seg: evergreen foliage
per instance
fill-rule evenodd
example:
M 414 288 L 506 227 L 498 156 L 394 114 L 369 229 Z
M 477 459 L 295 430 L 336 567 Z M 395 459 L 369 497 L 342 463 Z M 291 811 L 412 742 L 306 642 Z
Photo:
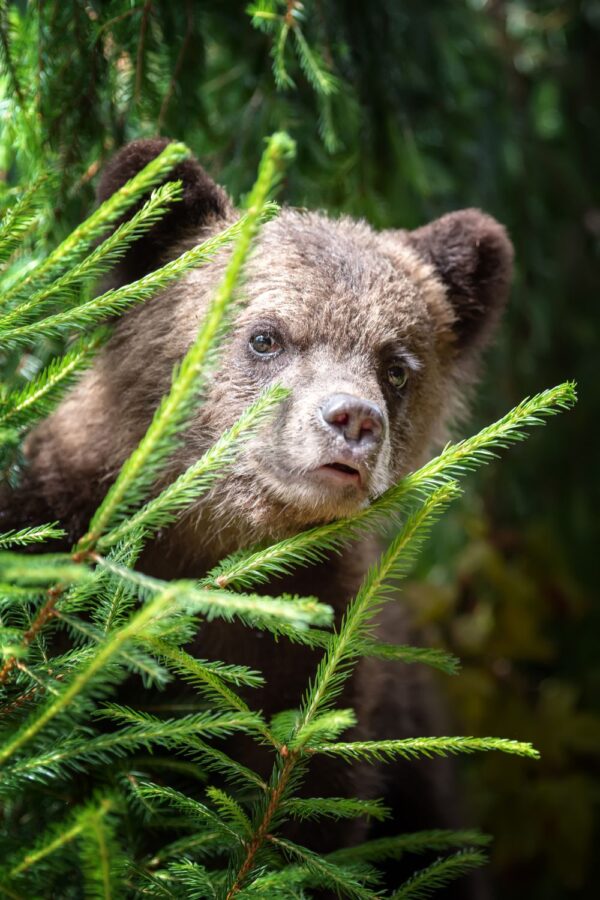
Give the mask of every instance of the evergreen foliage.
M 135 234 L 146 228 L 179 193 L 173 184 L 158 189 L 138 213 L 90 251 L 109 226 L 188 151 L 174 144 L 49 255 L 15 280 L 9 259 L 0 334 L 8 355 L 19 344 L 82 331 L 91 333 L 24 384 L 17 369 L 0 403 L 5 475 L 18 477 L 20 435 L 51 409 L 106 335 L 94 329 L 101 320 L 144 300 L 230 243 L 230 261 L 192 347 L 173 375 L 171 389 L 159 405 L 148 431 L 127 461 L 91 521 L 87 533 L 71 553 L 26 554 L 20 548 L 56 537 L 56 524 L 41 524 L 0 535 L 0 790 L 2 796 L 0 890 L 5 896 L 116 897 L 305 897 L 323 887 L 359 900 L 384 896 L 377 865 L 405 853 L 448 852 L 387 896 L 423 898 L 484 861 L 484 836 L 468 832 L 426 832 L 372 841 L 352 850 L 323 855 L 289 840 L 282 829 L 287 821 L 387 816 L 381 802 L 337 797 L 300 797 L 300 787 L 315 755 L 372 760 L 497 751 L 534 759 L 539 755 L 529 743 L 500 738 L 448 736 L 379 741 L 343 741 L 343 735 L 355 723 L 355 712 L 336 706 L 342 687 L 363 654 L 456 671 L 457 661 L 441 651 L 377 644 L 371 631 L 377 610 L 391 601 L 433 523 L 460 492 L 456 481 L 551 414 L 574 404 L 574 387 L 569 382 L 521 403 L 498 422 L 443 452 L 351 519 L 316 528 L 271 547 L 253 548 L 223 562 L 200 583 L 164 582 L 135 570 L 143 543 L 206 491 L 285 394 L 277 387 L 263 394 L 196 464 L 157 494 L 152 492 L 199 401 L 199 387 L 213 363 L 215 347 L 237 303 L 236 288 L 260 221 L 276 211 L 268 199 L 294 146 L 281 132 L 269 140 L 243 217 L 232 227 L 137 282 L 90 300 L 87 283 L 120 258 Z M 261 684 L 262 673 L 192 656 L 184 649 L 203 621 L 219 617 L 324 650 L 300 706 L 268 721 L 239 691 Z M 362 533 L 389 529 L 398 526 L 381 558 L 368 574 L 338 627 L 332 627 L 332 610 L 312 597 L 256 595 L 251 586 L 321 558 Z M 113 702 L 116 689 L 131 675 L 152 689 L 181 678 L 193 690 L 193 709 L 167 708 L 157 715 Z M 240 733 L 270 749 L 273 770 L 267 781 L 220 748 L 218 739 Z M 9 207 L 7 230 L 29 231 L 35 199 L 27 195 Z M 279 5 L 260 4 L 253 13 L 277 12 Z M 309 62 L 297 36 L 302 67 L 320 66 Z

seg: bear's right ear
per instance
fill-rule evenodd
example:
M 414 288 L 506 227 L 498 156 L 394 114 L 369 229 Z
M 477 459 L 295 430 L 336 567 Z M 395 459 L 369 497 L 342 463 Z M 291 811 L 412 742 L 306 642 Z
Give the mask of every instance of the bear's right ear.
M 232 205 L 227 193 L 210 178 L 196 159 L 190 158 L 178 163 L 164 179 L 162 183 L 178 180 L 182 181 L 182 196 L 162 218 L 153 227 L 134 243 L 112 273 L 111 282 L 117 284 L 126 284 L 141 277 L 164 263 L 172 247 L 189 233 L 201 229 L 229 216 L 232 212 Z M 157 156 L 171 141 L 165 138 L 134 140 L 123 147 L 109 162 L 102 173 L 97 192 L 98 203 L 102 203 Z M 135 207 L 130 208 L 122 221 L 129 218 L 138 211 L 148 197 L 143 197 Z

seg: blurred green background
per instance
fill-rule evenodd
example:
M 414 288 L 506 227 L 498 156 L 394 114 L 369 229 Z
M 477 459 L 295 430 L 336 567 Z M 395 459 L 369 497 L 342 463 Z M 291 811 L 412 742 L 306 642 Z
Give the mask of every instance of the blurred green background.
M 305 0 L 262 0 L 251 10 L 235 0 L 0 2 L 0 203 L 50 165 L 59 173 L 45 224 L 49 243 L 70 231 L 91 209 L 96 173 L 113 150 L 131 138 L 160 133 L 184 140 L 236 198 L 250 187 L 266 134 L 284 127 L 298 140 L 298 155 L 284 186 L 284 202 L 364 217 L 377 227 L 415 227 L 446 211 L 474 204 L 505 222 L 515 244 L 517 272 L 511 303 L 475 402 L 469 431 L 497 417 L 525 396 L 572 377 L 579 383 L 580 404 L 470 481 L 464 502 L 441 522 L 405 593 L 429 635 L 463 658 L 462 675 L 442 681 L 452 705 L 457 733 L 493 734 L 533 741 L 543 754 L 539 764 L 491 755 L 467 761 L 463 773 L 474 820 L 494 835 L 493 865 L 496 897 L 554 900 L 595 896 L 600 873 L 598 819 L 600 751 L 600 606 L 596 601 L 600 501 L 597 445 L 600 393 L 597 388 L 597 282 L 600 244 L 600 0 L 530 3 L 499 0 Z

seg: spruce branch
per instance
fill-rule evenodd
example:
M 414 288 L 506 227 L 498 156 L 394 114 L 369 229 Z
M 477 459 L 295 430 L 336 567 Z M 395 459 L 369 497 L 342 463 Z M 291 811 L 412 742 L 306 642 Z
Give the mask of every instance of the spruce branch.
M 363 816 L 381 821 L 389 817 L 391 812 L 389 808 L 385 806 L 381 800 L 364 800 L 352 798 L 330 797 L 311 797 L 310 799 L 298 798 L 291 798 L 282 804 L 283 811 L 300 820 L 310 820 L 324 818 L 330 818 L 336 820 Z
M 49 176 L 45 174 L 40 176 L 28 187 L 14 204 L 8 208 L 0 224 L 0 266 L 6 263 L 15 250 L 17 250 L 25 237 L 37 220 L 40 209 L 46 199 Z
M 78 809 L 64 821 L 50 827 L 38 840 L 35 848 L 24 853 L 19 860 L 13 862 L 9 871 L 9 877 L 13 878 L 28 870 L 79 837 L 85 829 L 89 827 L 94 820 L 103 818 L 115 809 L 115 801 L 112 797 L 107 796 L 82 809 Z
M 276 385 L 264 391 L 255 402 L 251 404 L 233 426 L 221 436 L 211 448 L 158 495 L 117 527 L 98 540 L 97 547 L 102 551 L 127 537 L 132 530 L 143 529 L 147 538 L 157 530 L 174 521 L 181 510 L 189 506 L 213 486 L 216 481 L 226 473 L 226 467 L 234 461 L 241 445 L 261 427 L 277 405 L 288 395 L 288 390 Z
M 104 235 L 107 229 L 152 188 L 161 182 L 175 166 L 190 155 L 190 151 L 183 143 L 171 142 L 161 153 L 124 185 L 115 192 L 80 225 L 51 253 L 39 264 L 15 282 L 8 292 L 1 298 L 0 302 L 10 305 L 16 300 L 41 289 L 63 271 L 76 264 L 93 244 Z
M 139 609 L 137 613 L 131 617 L 129 621 L 118 630 L 108 635 L 104 644 L 99 646 L 95 655 L 75 676 L 59 695 L 33 714 L 24 724 L 0 749 L 0 765 L 4 765 L 10 758 L 28 743 L 58 715 L 64 712 L 81 693 L 89 689 L 95 678 L 112 660 L 125 643 L 142 631 L 149 621 L 169 608 L 174 597 L 174 590 L 168 587 Z
M 445 887 L 453 881 L 475 868 L 479 868 L 487 862 L 487 856 L 480 851 L 472 850 L 465 850 L 451 856 L 437 860 L 429 866 L 413 875 L 405 884 L 392 894 L 390 900 L 425 900 L 435 892 Z
M 220 618 L 231 621 L 236 617 L 251 622 L 254 627 L 277 627 L 278 622 L 283 621 L 301 628 L 313 624 L 330 624 L 333 614 L 332 608 L 319 602 L 314 598 L 303 598 L 284 595 L 273 597 L 199 588 L 193 582 L 183 581 L 165 582 L 120 565 L 109 559 L 93 554 L 94 561 L 125 583 L 138 589 L 140 596 L 152 597 L 168 591 L 171 598 L 171 608 L 164 608 L 160 617 L 171 618 L 184 612 L 194 615 L 204 615 L 207 619 Z M 154 634 L 151 629 L 139 635 L 143 639 Z
M 426 499 L 422 507 L 412 514 L 380 559 L 379 563 L 369 571 L 356 597 L 349 606 L 338 632 L 332 635 L 325 655 L 319 666 L 302 705 L 302 719 L 295 739 L 298 745 L 302 744 L 305 732 L 312 720 L 323 707 L 331 703 L 341 690 L 353 662 L 360 654 L 360 641 L 369 636 L 369 626 L 372 618 L 381 606 L 389 592 L 391 585 L 405 574 L 416 552 L 432 525 L 447 506 L 459 493 L 455 482 L 450 481 L 438 488 Z
M 39 419 L 49 414 L 67 390 L 81 373 L 90 363 L 98 347 L 105 338 L 106 332 L 100 328 L 96 334 L 79 341 L 61 357 L 54 360 L 27 385 L 20 390 L 12 392 L 4 403 L 0 403 L 0 426 L 7 424 L 13 428 L 28 429 Z
M 491 843 L 490 836 L 471 829 L 455 830 L 436 829 L 367 840 L 358 846 L 340 849 L 328 854 L 329 860 L 343 862 L 362 861 L 372 863 L 393 859 L 400 859 L 405 853 L 420 854 L 432 851 L 440 851 L 459 848 L 466 849 L 480 846 L 485 847 Z
M 8 532 L 0 533 L 0 549 L 17 546 L 27 546 L 31 544 L 40 543 L 50 540 L 65 537 L 65 532 L 59 527 L 58 523 L 44 525 L 27 527 L 19 530 L 12 530 Z
M 451 479 L 460 477 L 495 458 L 497 449 L 505 448 L 528 437 L 524 429 L 543 424 L 545 418 L 571 408 L 576 401 L 575 383 L 566 382 L 524 400 L 499 420 L 483 429 L 475 435 L 455 444 L 450 444 L 434 459 L 387 490 L 368 507 L 353 516 L 315 527 L 271 546 L 232 555 L 224 560 L 207 575 L 205 583 L 224 588 L 229 586 L 245 588 L 291 572 L 296 567 L 309 565 L 322 561 L 329 552 L 338 552 L 354 540 L 373 530 L 386 529 L 398 523 L 406 509 L 411 507 L 415 497 L 430 492 L 431 488 Z
M 217 235 L 187 251 L 174 260 L 131 283 L 115 289 L 111 289 L 92 299 L 75 306 L 48 316 L 40 321 L 20 326 L 3 328 L 0 321 L 0 341 L 6 347 L 16 347 L 30 343 L 39 337 L 58 337 L 71 330 L 84 330 L 112 316 L 120 315 L 132 306 L 146 301 L 191 270 L 209 261 L 243 229 L 246 218 L 242 217 Z M 273 212 L 273 207 L 268 207 L 267 215 Z
M 418 647 L 410 645 L 396 645 L 368 639 L 361 641 L 359 652 L 363 656 L 368 656 L 386 660 L 403 662 L 408 664 L 417 663 L 423 664 L 439 670 L 447 674 L 454 675 L 460 671 L 460 660 L 452 654 L 437 648 L 423 647 Z
M 22 328 L 44 309 L 46 305 L 59 296 L 63 309 L 67 302 L 75 300 L 77 296 L 77 290 L 84 284 L 97 279 L 111 269 L 114 265 L 126 252 L 129 247 L 163 217 L 171 204 L 181 199 L 182 191 L 180 182 L 170 182 L 153 191 L 149 199 L 133 217 L 122 224 L 107 238 L 80 262 L 72 266 L 58 278 L 54 279 L 45 287 L 39 290 L 0 318 L 0 329 L 5 330 L 16 321 Z
M 240 276 L 265 209 L 268 195 L 280 175 L 283 161 L 293 150 L 293 145 L 287 135 L 277 134 L 271 138 L 261 161 L 258 177 L 250 196 L 246 214 L 239 226 L 239 233 L 222 280 L 211 302 L 197 337 L 175 374 L 170 391 L 162 401 L 143 439 L 124 465 L 119 475 L 92 520 L 88 533 L 79 544 L 81 549 L 91 548 L 111 525 L 120 523 L 129 513 L 141 495 L 149 490 L 165 460 L 173 450 L 175 438 L 188 421 L 195 407 L 197 388 L 203 372 L 203 367 L 226 312 L 233 299 Z
M 310 752 L 336 756 L 348 761 L 358 760 L 386 762 L 399 757 L 408 760 L 421 757 L 447 756 L 486 751 L 497 751 L 539 760 L 539 752 L 528 743 L 508 739 L 491 737 L 459 737 L 429 737 L 376 741 L 362 741 L 343 743 L 333 743 L 311 744 Z
M 355 900 L 377 900 L 378 894 L 366 887 L 361 882 L 365 877 L 369 878 L 373 874 L 371 870 L 362 871 L 357 873 L 355 866 L 343 866 L 333 862 L 329 859 L 291 841 L 274 835 L 269 835 L 267 840 L 284 852 L 287 857 L 303 862 L 307 875 L 317 878 L 317 883 L 322 884 Z

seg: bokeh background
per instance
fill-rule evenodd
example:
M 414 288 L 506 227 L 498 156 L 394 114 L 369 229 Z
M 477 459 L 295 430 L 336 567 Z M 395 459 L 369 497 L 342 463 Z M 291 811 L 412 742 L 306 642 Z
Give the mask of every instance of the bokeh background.
M 600 874 L 598 811 L 600 795 L 600 611 L 597 568 L 600 538 L 598 336 L 600 221 L 600 0 L 527 3 L 519 0 L 323 0 L 262 0 L 251 9 L 236 0 L 63 0 L 0 2 L 0 204 L 41 169 L 57 172 L 45 224 L 49 244 L 64 236 L 92 207 L 96 173 L 113 150 L 134 137 L 159 133 L 184 140 L 237 199 L 250 187 L 266 134 L 284 127 L 298 140 L 298 155 L 282 190 L 285 203 L 364 217 L 377 227 L 415 227 L 455 207 L 479 206 L 506 223 L 515 245 L 517 269 L 511 303 L 463 434 L 498 417 L 525 396 L 571 377 L 579 383 L 580 404 L 469 481 L 465 499 L 438 527 L 404 594 L 433 641 L 455 651 L 464 661 L 461 675 L 443 682 L 459 733 L 493 734 L 533 741 L 543 755 L 538 764 L 491 754 L 467 761 L 462 771 L 473 819 L 494 835 L 493 864 L 497 897 L 536 900 L 595 897 Z

